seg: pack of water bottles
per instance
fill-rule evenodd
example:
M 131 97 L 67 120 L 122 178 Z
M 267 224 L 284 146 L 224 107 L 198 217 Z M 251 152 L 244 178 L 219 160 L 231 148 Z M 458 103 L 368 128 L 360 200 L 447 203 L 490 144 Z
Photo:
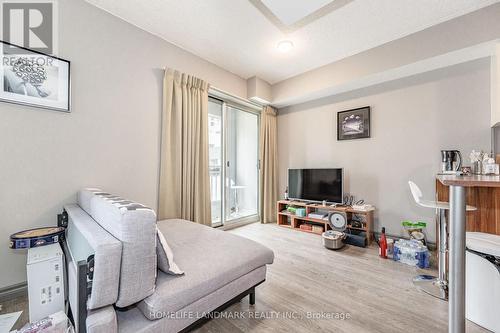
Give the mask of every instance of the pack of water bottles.
M 431 267 L 429 262 L 430 256 L 428 248 L 419 241 L 414 239 L 408 240 L 402 239 L 395 242 L 394 246 L 393 261 L 399 261 L 408 265 L 416 266 L 423 269 Z

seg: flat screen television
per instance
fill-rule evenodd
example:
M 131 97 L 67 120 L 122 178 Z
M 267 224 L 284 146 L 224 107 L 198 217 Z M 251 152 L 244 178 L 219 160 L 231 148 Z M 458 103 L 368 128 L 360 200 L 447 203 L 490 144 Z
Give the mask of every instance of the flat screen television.
M 325 200 L 330 203 L 336 203 L 341 204 L 343 201 L 343 168 L 332 168 L 330 169 L 288 169 L 288 194 L 290 199 L 318 202 Z

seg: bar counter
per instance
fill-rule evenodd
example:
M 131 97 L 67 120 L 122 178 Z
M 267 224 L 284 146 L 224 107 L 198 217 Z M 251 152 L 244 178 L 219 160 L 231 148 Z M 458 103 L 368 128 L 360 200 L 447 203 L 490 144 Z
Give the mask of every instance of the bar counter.
M 474 221 L 477 226 L 487 228 L 491 227 L 494 233 L 500 232 L 498 220 L 500 197 L 500 176 L 471 175 L 473 176 L 437 175 L 437 196 L 440 201 L 446 201 L 442 191 L 440 199 L 439 183 L 449 189 L 448 197 L 450 202 L 449 223 L 449 327 L 449 333 L 465 333 L 465 261 L 466 239 L 466 196 L 469 204 L 478 207 Z M 482 230 L 472 230 L 487 232 Z
M 490 233 L 500 235 L 500 176 L 484 176 L 480 175 L 464 176 L 460 176 L 438 175 L 436 181 L 436 187 L 437 201 L 449 202 L 449 186 L 457 184 L 466 187 L 466 204 L 472 206 L 477 207 L 477 211 L 467 212 L 466 231 Z

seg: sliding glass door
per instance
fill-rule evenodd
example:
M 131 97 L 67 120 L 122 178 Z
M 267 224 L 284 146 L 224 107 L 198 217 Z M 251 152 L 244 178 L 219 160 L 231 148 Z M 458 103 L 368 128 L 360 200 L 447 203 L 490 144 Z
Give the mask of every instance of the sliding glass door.
M 226 112 L 227 119 L 226 152 L 226 182 L 225 187 L 226 191 L 225 218 L 227 222 L 258 215 L 258 192 L 259 182 L 258 161 L 259 119 L 258 115 L 232 106 L 228 106 Z
M 212 226 L 218 226 L 224 224 L 229 224 L 246 220 L 250 221 L 259 219 L 259 162 L 258 158 L 259 122 L 259 114 L 243 107 L 215 99 L 209 98 L 209 141 L 210 177 L 212 208 Z
M 223 159 L 223 134 L 222 130 L 223 120 L 223 102 L 213 99 L 209 99 L 208 109 L 209 143 L 209 170 L 211 194 L 211 203 L 212 225 L 217 226 L 222 224 L 223 194 L 223 168 L 224 164 Z

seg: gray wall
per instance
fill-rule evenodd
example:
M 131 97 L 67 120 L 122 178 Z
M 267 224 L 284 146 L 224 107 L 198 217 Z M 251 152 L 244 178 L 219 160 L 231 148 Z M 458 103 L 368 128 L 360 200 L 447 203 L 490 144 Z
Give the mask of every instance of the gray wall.
M 8 250 L 8 238 L 10 234 L 24 229 L 55 224 L 56 215 L 65 203 L 75 202 L 77 189 L 86 186 L 97 186 L 156 208 L 159 154 L 159 124 L 161 105 L 162 68 L 166 66 L 199 76 L 219 88 L 246 98 L 246 81 L 210 63 L 172 45 L 80 0 L 59 0 L 59 55 L 71 61 L 72 89 L 72 114 L 0 103 L 0 267 L 0 288 L 25 281 L 26 252 Z
M 484 59 L 342 95 L 281 109 L 278 119 L 278 142 L 280 177 L 280 193 L 285 189 L 287 168 L 314 167 L 344 167 L 346 175 L 345 191 L 377 206 L 376 231 L 385 226 L 389 234 L 402 235 L 401 221 L 406 219 L 428 221 L 431 226 L 427 231 L 430 239 L 434 241 L 433 211 L 417 208 L 411 198 L 407 183 L 410 179 L 416 182 L 429 199 L 434 198 L 435 176 L 440 166 L 440 149 L 460 149 L 466 158 L 472 149 L 490 150 L 490 59 Z M 371 105 L 371 138 L 349 141 L 336 141 L 336 112 Z

